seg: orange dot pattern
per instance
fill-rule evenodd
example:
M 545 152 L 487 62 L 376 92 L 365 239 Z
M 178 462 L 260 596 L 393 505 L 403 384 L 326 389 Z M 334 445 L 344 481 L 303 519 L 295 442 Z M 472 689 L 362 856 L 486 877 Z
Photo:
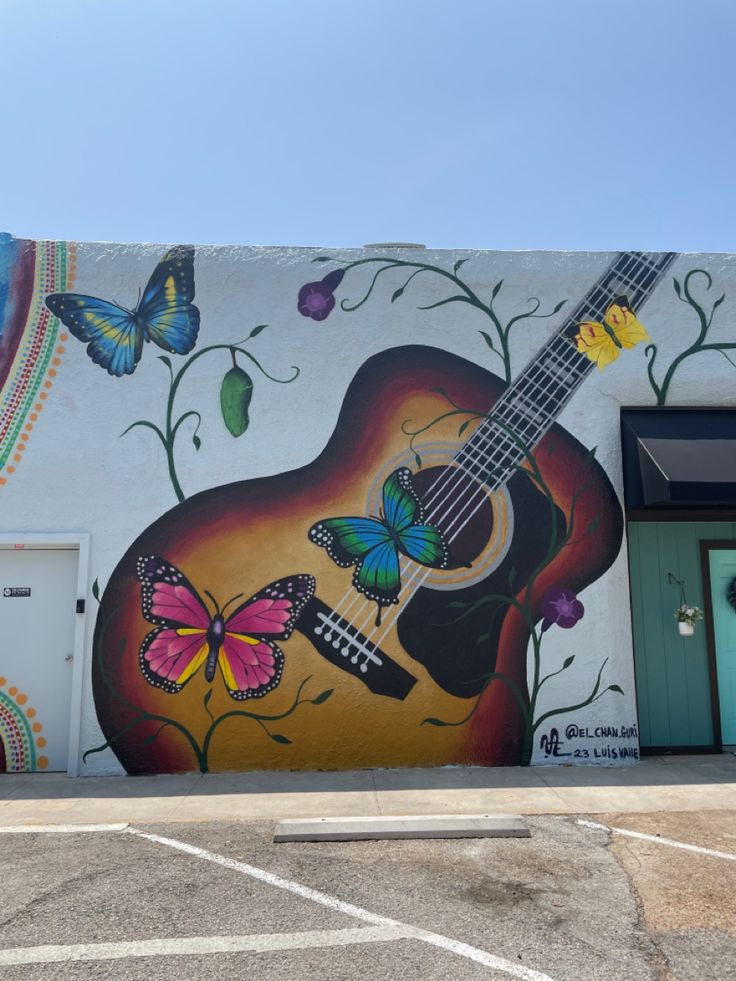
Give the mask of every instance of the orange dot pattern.
M 25 449 L 58 372 L 69 336 L 43 302 L 47 293 L 71 290 L 76 275 L 77 252 L 75 243 L 36 242 L 36 279 L 33 298 L 24 334 L 28 336 L 34 335 L 33 344 L 26 354 L 21 377 L 17 383 L 20 396 L 10 389 L 16 418 L 0 419 L 0 444 L 9 429 L 17 434 L 17 415 L 28 410 L 23 407 L 24 393 L 38 385 L 37 376 L 33 374 L 39 363 L 47 365 L 39 393 L 16 444 L 10 446 L 6 461 L 12 460 L 0 476 L 0 486 L 7 484 L 7 476 L 13 475 Z M 51 348 L 48 347 L 47 337 L 51 337 Z M 55 338 L 52 333 L 59 331 Z
M 5 676 L 0 676 L 0 689 L 6 689 L 6 693 L 0 690 L 0 740 L 3 744 L 6 766 L 10 772 L 25 772 L 31 769 L 46 769 L 49 765 L 49 758 L 45 755 L 37 755 L 34 750 L 47 748 L 47 739 L 39 734 L 43 731 L 43 725 L 37 721 L 30 723 L 23 721 L 23 716 L 28 720 L 35 719 L 38 711 L 28 704 L 29 696 L 21 691 L 14 685 L 8 686 Z M 11 709 L 14 702 L 16 707 Z

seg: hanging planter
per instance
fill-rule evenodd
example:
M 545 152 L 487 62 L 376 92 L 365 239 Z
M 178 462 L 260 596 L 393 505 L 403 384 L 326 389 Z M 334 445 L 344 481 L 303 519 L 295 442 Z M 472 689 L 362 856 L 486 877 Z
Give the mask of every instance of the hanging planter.
M 683 602 L 677 609 L 673 615 L 678 622 L 678 627 L 680 635 L 685 636 L 692 636 L 694 632 L 694 625 L 699 621 L 703 619 L 703 612 L 696 606 L 690 606 Z
M 670 584 L 676 584 L 680 586 L 680 604 L 673 614 L 678 623 L 678 630 L 680 635 L 686 637 L 694 635 L 694 625 L 699 621 L 703 619 L 703 612 L 699 607 L 688 605 L 685 594 L 685 581 L 679 579 L 669 572 L 668 577 Z

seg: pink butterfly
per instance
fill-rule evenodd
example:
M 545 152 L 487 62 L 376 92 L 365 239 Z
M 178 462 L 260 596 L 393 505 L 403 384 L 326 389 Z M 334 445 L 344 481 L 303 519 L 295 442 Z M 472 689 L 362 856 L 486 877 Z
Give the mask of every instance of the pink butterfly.
M 206 682 L 212 682 L 218 665 L 229 694 L 238 701 L 263 696 L 279 684 L 284 664 L 283 654 L 271 638 L 288 639 L 305 605 L 314 593 L 315 581 L 310 575 L 297 575 L 269 584 L 225 618 L 225 609 L 243 594 L 234 597 L 221 609 L 211 593 L 205 591 L 216 611 L 212 615 L 191 584 L 177 568 L 161 557 L 150 555 L 138 559 L 136 572 L 142 586 L 142 613 L 148 621 L 159 626 L 145 637 L 139 652 L 139 662 L 143 675 L 149 683 L 169 693 L 178 693 L 203 665 Z

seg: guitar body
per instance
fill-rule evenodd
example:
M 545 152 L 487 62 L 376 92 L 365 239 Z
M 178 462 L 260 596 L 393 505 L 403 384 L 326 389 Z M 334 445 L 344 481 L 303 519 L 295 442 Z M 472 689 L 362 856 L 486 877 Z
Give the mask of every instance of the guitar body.
M 618 554 L 622 536 L 622 510 L 608 478 L 583 445 L 555 425 L 534 452 L 537 465 L 555 505 L 523 470 L 513 474 L 505 488 L 493 494 L 447 466 L 475 423 L 459 439 L 457 430 L 469 415 L 453 415 L 429 429 L 414 442 L 423 464 L 418 467 L 405 430 L 416 430 L 452 409 L 441 388 L 457 406 L 487 414 L 505 386 L 489 371 L 447 352 L 425 346 L 405 346 L 379 353 L 362 366 L 348 389 L 334 433 L 322 453 L 306 467 L 272 476 L 235 482 L 199 493 L 166 513 L 138 537 L 117 566 L 102 596 L 94 643 L 93 686 L 99 723 L 121 762 L 130 774 L 195 770 L 198 761 L 182 731 L 160 719 L 174 719 L 201 742 L 212 719 L 236 708 L 274 717 L 289 710 L 301 681 L 310 676 L 303 696 L 311 698 L 330 688 L 335 693 L 318 705 L 302 704 L 285 719 L 267 723 L 271 731 L 287 736 L 290 744 L 274 742 L 254 720 L 234 717 L 223 724 L 210 744 L 209 769 L 345 769 L 373 766 L 464 764 L 517 764 L 522 760 L 523 719 L 507 684 L 487 682 L 490 672 L 503 672 L 526 695 L 528 625 L 502 598 L 520 594 L 536 569 L 533 592 L 537 618 L 541 596 L 552 586 L 579 591 L 603 574 Z M 286 664 L 280 685 L 265 697 L 235 704 L 217 675 L 210 686 L 200 671 L 178 694 L 168 694 L 145 681 L 138 662 L 139 647 L 153 627 L 142 615 L 137 559 L 158 554 L 182 571 L 202 597 L 208 590 L 221 605 L 237 594 L 251 595 L 270 582 L 309 572 L 316 580 L 315 598 L 282 648 Z M 449 569 L 432 571 L 408 563 L 402 596 L 410 591 L 412 579 L 424 581 L 405 604 L 383 608 L 381 627 L 374 628 L 378 608 L 351 587 L 352 569 L 339 567 L 307 536 L 311 526 L 328 517 L 379 514 L 383 481 L 399 466 L 410 466 L 418 495 L 429 501 L 435 483 L 455 473 L 461 489 L 443 505 L 439 527 L 461 515 L 468 495 L 475 495 L 477 509 L 451 543 Z M 346 654 L 330 639 L 327 618 L 335 611 L 377 649 L 376 657 Z M 567 544 L 545 564 L 551 540 L 565 531 L 574 512 L 574 525 Z M 479 706 L 466 726 L 423 725 L 428 717 L 456 722 L 467 715 L 479 695 Z M 136 724 L 137 708 L 159 718 Z

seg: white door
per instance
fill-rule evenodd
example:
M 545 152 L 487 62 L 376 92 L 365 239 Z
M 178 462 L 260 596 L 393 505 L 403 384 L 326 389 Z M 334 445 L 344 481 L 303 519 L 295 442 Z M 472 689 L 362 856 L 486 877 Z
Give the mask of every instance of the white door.
M 67 548 L 26 549 L 0 548 L 0 771 L 21 772 L 36 770 L 66 771 L 68 763 L 71 698 L 79 550 Z

